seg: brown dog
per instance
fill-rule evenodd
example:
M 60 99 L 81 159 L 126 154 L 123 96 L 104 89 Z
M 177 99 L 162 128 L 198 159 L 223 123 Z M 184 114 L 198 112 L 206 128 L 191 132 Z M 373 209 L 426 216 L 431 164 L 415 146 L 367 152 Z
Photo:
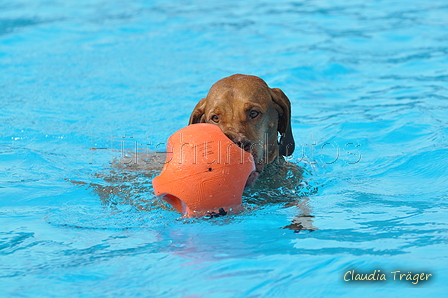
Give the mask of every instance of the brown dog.
M 218 125 L 221 129 L 230 139 L 253 155 L 256 163 L 256 171 L 248 180 L 247 186 L 252 186 L 258 176 L 262 172 L 265 165 L 278 163 L 279 159 L 283 160 L 283 156 L 288 156 L 293 153 L 295 145 L 291 128 L 291 107 L 290 102 L 286 95 L 278 88 L 269 88 L 265 81 L 258 77 L 248 75 L 236 74 L 220 80 L 212 86 L 207 96 L 197 104 L 190 118 L 189 124 L 200 123 L 210 123 Z
M 308 201 L 307 195 L 313 193 L 302 180 L 303 169 L 298 164 L 286 162 L 283 157 L 291 155 L 295 146 L 290 123 L 291 114 L 290 101 L 280 89 L 270 89 L 262 79 L 254 76 L 240 75 L 234 75 L 223 79 L 214 84 L 206 97 L 197 104 L 190 118 L 190 123 L 213 123 L 219 126 L 228 137 L 253 154 L 257 164 L 257 171 L 249 178 L 247 186 L 252 186 L 259 174 L 264 171 L 264 177 L 245 198 L 245 204 L 258 205 L 265 203 L 286 203 L 285 207 L 296 206 L 301 211 L 286 228 L 296 231 L 307 230 L 312 231 L 317 229 L 313 224 L 313 218 Z M 147 191 L 153 192 L 147 185 L 147 180 L 159 174 L 165 162 L 165 155 L 157 152 L 143 154 L 135 154 L 114 162 L 108 174 L 97 173 L 96 178 L 101 177 L 106 183 L 99 184 L 70 180 L 74 184 L 87 186 L 97 192 L 104 204 L 112 207 L 119 204 L 130 204 L 141 210 L 158 212 L 161 205 L 158 200 L 148 200 Z

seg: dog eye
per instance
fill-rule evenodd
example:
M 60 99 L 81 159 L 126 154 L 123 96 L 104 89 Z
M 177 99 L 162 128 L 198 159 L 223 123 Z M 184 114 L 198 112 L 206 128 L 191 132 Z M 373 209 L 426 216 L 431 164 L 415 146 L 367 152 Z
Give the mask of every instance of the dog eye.
M 220 122 L 219 121 L 219 117 L 217 115 L 213 115 L 211 118 L 212 121 L 216 123 Z
M 258 115 L 259 117 L 260 112 L 255 110 L 251 110 L 249 114 L 249 117 L 252 119 L 257 117 Z

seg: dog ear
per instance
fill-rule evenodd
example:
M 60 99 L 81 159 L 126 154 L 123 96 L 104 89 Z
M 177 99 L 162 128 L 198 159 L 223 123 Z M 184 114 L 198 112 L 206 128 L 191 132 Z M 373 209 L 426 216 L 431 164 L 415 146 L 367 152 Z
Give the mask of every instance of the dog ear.
M 197 104 L 194 109 L 190 117 L 189 121 L 189 125 L 192 124 L 199 123 L 203 123 L 207 122 L 205 120 L 204 110 L 205 108 L 206 98 L 202 98 Z
M 278 127 L 277 129 L 280 134 L 279 147 L 279 153 L 284 156 L 290 156 L 294 152 L 295 146 L 294 138 L 293 138 L 291 126 L 291 106 L 290 101 L 280 88 L 272 88 L 271 91 L 273 101 L 282 109 L 279 112 Z

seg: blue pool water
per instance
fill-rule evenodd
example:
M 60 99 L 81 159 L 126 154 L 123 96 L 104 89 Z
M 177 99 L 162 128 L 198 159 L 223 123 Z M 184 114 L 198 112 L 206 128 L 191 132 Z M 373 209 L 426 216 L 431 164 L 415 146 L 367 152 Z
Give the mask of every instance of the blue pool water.
M 320 297 L 332 295 L 374 297 L 441 297 L 447 294 L 448 257 L 448 5 L 446 1 L 409 0 L 383 1 L 130 1 L 2 0 L 0 8 L 0 297 Z M 150 183 L 155 172 L 118 168 L 112 161 L 132 157 L 132 151 L 158 150 L 170 135 L 186 125 L 193 107 L 214 82 L 235 72 L 260 76 L 272 87 L 282 88 L 292 102 L 292 122 L 297 148 L 291 161 L 307 169 L 303 183 L 295 188 L 297 198 L 308 197 L 307 206 L 315 232 L 297 232 L 286 228 L 302 210 L 284 201 L 285 189 L 270 190 L 268 194 L 245 193 L 244 201 L 251 207 L 241 214 L 212 219 L 185 220 L 155 199 Z M 343 281 L 350 269 L 360 273 L 386 272 L 387 281 Z M 416 284 L 393 279 L 392 271 L 433 274 L 428 281 Z

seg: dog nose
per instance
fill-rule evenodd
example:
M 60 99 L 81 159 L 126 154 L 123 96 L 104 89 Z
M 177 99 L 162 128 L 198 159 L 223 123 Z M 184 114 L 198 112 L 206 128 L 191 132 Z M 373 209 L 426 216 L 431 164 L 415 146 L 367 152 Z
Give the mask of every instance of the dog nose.
M 243 135 L 239 134 L 226 134 L 226 136 L 230 139 L 239 147 L 248 152 L 250 152 L 252 148 L 252 143 L 248 138 Z

